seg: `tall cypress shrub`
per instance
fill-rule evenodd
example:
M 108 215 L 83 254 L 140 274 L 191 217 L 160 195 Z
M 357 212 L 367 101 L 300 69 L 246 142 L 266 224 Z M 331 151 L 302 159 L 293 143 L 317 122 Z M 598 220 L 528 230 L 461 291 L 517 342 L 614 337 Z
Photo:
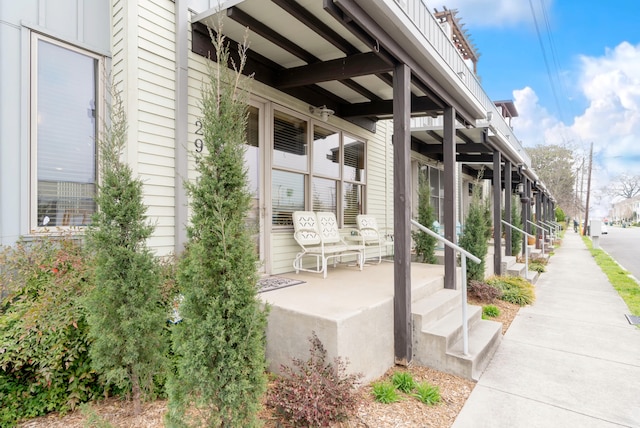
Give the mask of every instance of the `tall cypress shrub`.
M 196 157 L 198 179 L 186 184 L 191 200 L 192 215 L 185 252 L 178 266 L 178 287 L 183 296 L 179 309 L 182 321 L 175 326 L 173 333 L 173 349 L 176 355 L 175 374 L 169 382 L 169 411 L 166 418 L 168 426 L 249 427 L 260 425 L 257 415 L 266 386 L 265 335 L 267 314 L 257 296 L 257 257 L 246 219 L 251 199 L 243 157 L 245 149 L 248 93 L 239 87 L 245 55 L 241 45 L 241 57 L 232 70 L 228 68 L 229 49 L 219 31 L 212 39 L 218 64 L 209 70 L 209 82 L 203 88 L 203 98 L 201 104 L 204 151 Z
M 113 90 L 110 111 L 110 121 L 99 145 L 100 184 L 96 196 L 97 210 L 87 231 L 87 243 L 94 256 L 95 284 L 88 292 L 85 301 L 91 341 L 90 354 L 92 363 L 97 372 L 104 374 L 108 382 L 122 388 L 131 390 L 135 413 L 140 413 L 140 403 L 153 389 L 153 376 L 162 371 L 166 347 L 162 332 L 168 314 L 161 304 L 159 271 L 155 258 L 145 244 L 154 229 L 146 217 L 147 208 L 143 202 L 143 182 L 138 178 L 134 178 L 131 167 L 120 159 L 125 148 L 127 123 L 123 104 L 119 93 Z
M 430 202 L 430 185 L 428 179 L 421 174 L 419 179 L 418 200 L 418 217 L 417 221 L 424 226 L 432 230 L 435 219 L 435 214 Z M 413 239 L 415 244 L 415 248 L 418 260 L 424 263 L 436 264 L 437 260 L 435 256 L 435 251 L 436 239 L 423 231 L 419 230 L 412 232 Z
M 482 263 L 478 264 L 471 261 L 467 263 L 467 280 L 471 280 L 484 281 L 485 259 L 488 249 L 488 244 L 487 231 L 491 227 L 487 224 L 486 207 L 486 203 L 482 200 L 481 189 L 479 185 L 474 185 L 472 194 L 472 198 L 467 216 L 463 233 L 460 239 L 459 245 L 466 250 L 480 259 Z
M 511 206 L 511 223 L 516 227 L 523 230 L 522 220 L 519 206 L 520 204 L 519 197 L 513 195 Z M 516 255 L 520 252 L 522 245 L 522 233 L 512 228 L 511 238 L 512 244 L 512 254 Z

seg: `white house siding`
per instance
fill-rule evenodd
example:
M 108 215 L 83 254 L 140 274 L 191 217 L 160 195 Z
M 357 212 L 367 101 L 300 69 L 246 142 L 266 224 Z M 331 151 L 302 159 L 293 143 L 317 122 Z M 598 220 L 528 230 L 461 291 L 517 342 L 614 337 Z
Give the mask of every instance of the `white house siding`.
M 175 93 L 176 89 L 175 54 L 175 22 L 174 3 L 166 0 L 148 0 L 130 1 L 116 0 L 113 5 L 113 69 L 114 79 L 123 96 L 128 122 L 129 141 L 127 159 L 135 172 L 144 182 L 144 202 L 148 206 L 147 215 L 156 228 L 148 244 L 159 256 L 174 252 L 175 234 L 175 187 L 174 183 L 175 167 L 174 153 L 175 141 Z
M 11 245 L 21 236 L 30 235 L 31 191 L 29 180 L 31 168 L 29 151 L 30 147 L 29 135 L 30 57 L 30 34 L 34 31 L 109 58 L 110 36 L 109 2 L 84 0 L 22 0 L 18 1 L 0 1 L 0 225 L 0 244 Z

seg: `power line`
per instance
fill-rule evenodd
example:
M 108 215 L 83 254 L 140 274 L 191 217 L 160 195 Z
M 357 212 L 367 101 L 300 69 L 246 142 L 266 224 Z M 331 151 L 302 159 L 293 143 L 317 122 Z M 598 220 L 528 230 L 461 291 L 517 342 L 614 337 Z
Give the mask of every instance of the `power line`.
M 562 87 L 562 83 L 559 74 L 559 70 L 555 46 L 551 33 L 551 29 L 545 5 L 544 0 L 540 0 L 540 5 L 548 36 L 551 53 L 550 54 L 553 61 L 554 69 L 555 73 L 552 72 L 547 55 L 547 50 L 545 46 L 536 15 L 535 8 L 532 0 L 529 0 L 529 3 L 533 19 L 536 32 L 540 45 L 544 62 L 552 93 L 560 119 L 565 124 L 564 111 L 559 100 L 558 92 L 555 81 L 556 79 Z M 558 77 L 554 80 L 554 74 Z

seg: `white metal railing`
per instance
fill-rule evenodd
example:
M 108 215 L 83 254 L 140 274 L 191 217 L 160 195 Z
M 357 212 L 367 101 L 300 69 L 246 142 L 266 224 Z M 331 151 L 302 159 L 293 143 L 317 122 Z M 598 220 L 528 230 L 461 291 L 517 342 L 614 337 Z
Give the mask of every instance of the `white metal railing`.
M 558 233 L 557 226 L 551 223 L 540 220 L 539 222 L 543 225 L 549 228 L 551 242 L 553 245 L 553 243 L 558 235 Z
M 542 230 L 541 250 L 543 255 L 545 254 L 545 232 L 550 233 L 550 231 L 543 226 L 540 222 L 538 223 L 531 222 L 530 220 L 527 220 L 528 223 Z
M 476 263 L 481 263 L 480 259 L 474 255 L 443 237 L 442 237 L 435 232 L 412 219 L 411 224 L 449 247 L 460 253 L 461 257 L 462 281 L 461 291 L 462 305 L 462 318 L 463 340 L 463 351 L 464 355 L 468 355 L 468 331 L 467 308 L 467 277 L 466 273 L 467 269 L 466 260 L 468 258 Z
M 524 245 L 525 261 L 525 280 L 529 280 L 528 276 L 529 272 L 528 266 L 529 254 L 528 245 Z M 502 223 L 507 226 L 519 232 L 524 234 L 526 237 L 530 237 L 535 238 L 535 236 L 530 234 L 523 230 L 509 223 L 504 220 L 501 220 Z

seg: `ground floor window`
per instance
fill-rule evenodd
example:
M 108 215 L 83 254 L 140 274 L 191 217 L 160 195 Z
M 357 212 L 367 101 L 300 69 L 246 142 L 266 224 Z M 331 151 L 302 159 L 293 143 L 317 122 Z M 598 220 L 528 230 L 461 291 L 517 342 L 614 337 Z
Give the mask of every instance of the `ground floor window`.
M 83 226 L 88 224 L 95 209 L 96 173 L 96 146 L 100 111 L 99 75 L 102 58 L 91 53 L 53 40 L 34 33 L 31 42 L 31 114 L 32 220 L 34 227 Z
M 444 171 L 428 165 L 420 165 L 419 172 L 421 179 L 425 179 L 429 182 L 430 188 L 430 203 L 433 208 L 436 219 L 440 224 L 444 224 Z
M 364 212 L 365 171 L 365 143 L 337 129 L 280 111 L 275 111 L 273 125 L 272 171 L 271 176 L 272 222 L 273 226 L 292 226 L 292 212 L 299 210 L 328 211 L 335 213 L 341 225 L 355 225 L 355 216 Z

